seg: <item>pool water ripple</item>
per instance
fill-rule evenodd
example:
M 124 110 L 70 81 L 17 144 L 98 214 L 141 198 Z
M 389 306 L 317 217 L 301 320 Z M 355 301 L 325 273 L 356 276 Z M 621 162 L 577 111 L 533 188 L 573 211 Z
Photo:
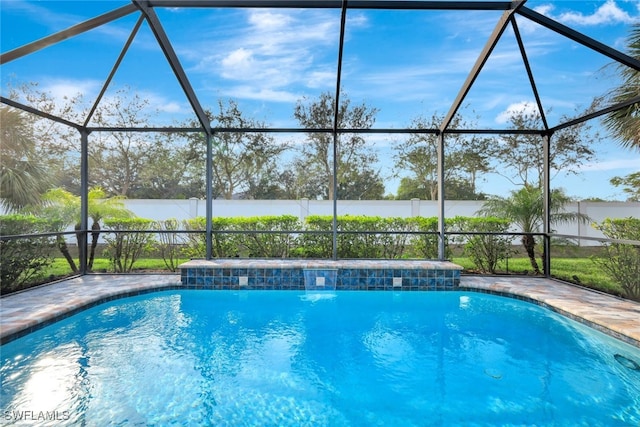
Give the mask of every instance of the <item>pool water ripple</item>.
M 484 425 L 626 426 L 640 424 L 640 372 L 620 363 L 616 353 L 632 361 L 640 361 L 640 350 L 534 304 L 502 297 L 471 292 L 394 293 L 390 292 L 339 292 L 328 298 L 296 291 L 271 291 L 259 292 L 171 290 L 122 299 L 93 307 L 2 346 L 2 382 L 1 401 L 5 424 L 20 424 L 10 411 L 57 411 L 63 416 L 54 423 L 42 420 L 34 425 L 259 425 L 263 426 Z

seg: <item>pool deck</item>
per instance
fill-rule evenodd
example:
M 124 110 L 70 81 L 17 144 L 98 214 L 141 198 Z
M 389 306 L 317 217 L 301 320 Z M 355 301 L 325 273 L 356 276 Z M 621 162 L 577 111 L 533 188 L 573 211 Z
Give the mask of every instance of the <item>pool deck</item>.
M 0 298 L 0 342 L 4 343 L 93 305 L 124 296 L 166 289 L 184 288 L 179 274 L 163 274 L 159 275 L 87 275 L 27 290 Z M 460 290 L 470 290 L 509 296 L 537 303 L 640 348 L 640 303 L 622 299 L 550 279 L 534 277 L 477 276 L 463 275 L 460 282 Z

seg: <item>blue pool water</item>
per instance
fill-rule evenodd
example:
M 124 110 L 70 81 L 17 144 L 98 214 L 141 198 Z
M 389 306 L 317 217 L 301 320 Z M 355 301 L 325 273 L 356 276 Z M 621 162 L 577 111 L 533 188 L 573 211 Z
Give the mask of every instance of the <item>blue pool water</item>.
M 640 354 L 640 350 L 535 305 L 503 297 L 467 292 L 389 292 L 205 291 L 187 290 L 152 293 L 99 305 L 2 346 L 2 383 L 1 400 L 2 424 L 20 424 L 20 417 L 30 424 L 106 426 L 214 425 L 263 426 L 413 426 L 490 425 L 619 426 L 640 425 Z

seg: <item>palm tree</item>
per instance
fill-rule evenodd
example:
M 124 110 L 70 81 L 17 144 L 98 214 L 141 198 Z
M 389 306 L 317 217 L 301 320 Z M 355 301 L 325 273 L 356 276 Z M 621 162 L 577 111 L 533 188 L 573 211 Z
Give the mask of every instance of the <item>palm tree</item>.
M 80 197 L 60 188 L 48 191 L 43 197 L 43 206 L 37 210 L 37 213 L 49 219 L 55 231 L 63 231 L 70 226 L 75 224 L 77 241 L 79 246 L 82 238 L 79 221 L 81 201 Z M 90 271 L 92 268 L 101 228 L 99 222 L 105 218 L 122 218 L 131 217 L 132 213 L 125 208 L 121 197 L 106 198 L 106 194 L 102 188 L 97 187 L 89 190 L 88 196 L 89 206 L 89 216 L 92 220 L 92 239 L 87 267 Z M 63 236 L 57 236 L 58 247 L 75 273 L 77 268 L 73 259 L 70 255 Z
M 623 147 L 628 148 L 634 148 L 640 150 L 640 104 L 636 103 L 617 111 L 611 113 L 604 118 L 604 124 L 609 131 L 618 139 Z M 623 81 L 620 86 L 613 89 L 609 94 L 610 103 L 613 104 L 624 102 L 640 95 L 640 72 L 632 68 L 619 64 L 618 68 Z M 640 60 L 640 24 L 634 24 L 627 40 L 628 55 Z
M 80 198 L 61 188 L 56 188 L 50 190 L 42 196 L 42 205 L 36 209 L 36 214 L 48 219 L 52 231 L 62 232 L 77 221 L 80 210 Z M 74 273 L 78 271 L 76 264 L 68 249 L 65 238 L 61 235 L 56 235 L 56 243 L 58 248 L 67 261 L 71 269 Z
M 487 216 L 494 216 L 504 218 L 519 226 L 523 233 L 536 233 L 541 231 L 544 219 L 543 211 L 544 201 L 542 189 L 536 186 L 524 185 L 520 190 L 512 191 L 509 198 L 495 197 L 488 199 L 477 213 Z M 570 198 L 561 190 L 556 189 L 551 192 L 550 220 L 551 224 L 560 223 L 566 223 L 574 221 L 589 222 L 588 216 L 575 212 L 564 212 L 565 206 L 570 202 Z M 530 234 L 523 234 L 521 241 L 526 251 L 535 274 L 541 274 L 535 255 L 535 237 Z
M 39 203 L 41 194 L 46 190 L 48 184 L 47 171 L 42 162 L 37 157 L 35 139 L 24 114 L 8 107 L 0 107 L 0 156 L 2 160 L 0 168 L 0 206 L 8 210 L 14 211 Z
M 90 190 L 88 194 L 88 199 L 89 203 L 88 210 L 88 216 L 92 219 L 91 234 L 92 238 L 87 265 L 88 270 L 92 270 L 95 255 L 95 251 L 98 243 L 101 228 L 100 221 L 106 218 L 129 218 L 134 214 L 126 209 L 122 203 L 123 197 L 119 196 L 107 198 L 104 189 L 97 187 Z

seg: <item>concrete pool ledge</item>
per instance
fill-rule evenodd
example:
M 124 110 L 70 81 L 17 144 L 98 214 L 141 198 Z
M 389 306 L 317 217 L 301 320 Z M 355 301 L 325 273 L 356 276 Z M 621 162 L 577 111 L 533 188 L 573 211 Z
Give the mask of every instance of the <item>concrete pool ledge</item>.
M 620 298 L 600 292 L 576 286 L 552 279 L 529 277 L 463 276 L 460 287 L 461 291 L 465 289 L 507 296 L 532 302 L 552 310 L 572 319 L 640 348 L 640 303 Z
M 0 298 L 0 342 L 5 343 L 89 307 L 117 298 L 166 289 L 194 288 L 181 285 L 181 276 L 174 274 L 140 275 L 88 275 L 71 279 L 9 295 Z M 459 289 L 502 295 L 530 301 L 539 304 L 640 348 L 640 303 L 622 299 L 550 279 L 534 277 L 510 277 L 461 275 Z
M 180 277 L 175 274 L 161 274 L 157 275 L 87 275 L 37 287 L 5 296 L 0 297 L 0 343 L 5 343 L 49 324 L 67 317 L 92 306 L 117 298 L 180 286 Z

